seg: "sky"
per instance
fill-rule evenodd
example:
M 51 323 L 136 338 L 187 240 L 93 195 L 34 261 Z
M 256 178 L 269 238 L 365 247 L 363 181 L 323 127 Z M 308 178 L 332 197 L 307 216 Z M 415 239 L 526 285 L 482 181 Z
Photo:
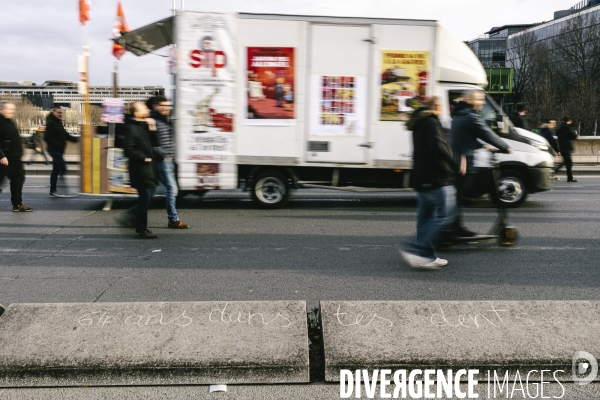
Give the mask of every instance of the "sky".
M 236 12 L 340 16 L 349 16 L 436 20 L 462 40 L 471 40 L 495 26 L 510 24 L 531 23 L 552 20 L 554 11 L 568 9 L 579 0 L 427 0 L 423 1 L 407 0 L 183 0 L 185 9 L 199 11 Z M 81 53 L 82 43 L 82 30 L 78 18 L 78 0 L 0 0 L 0 81 L 33 81 L 39 85 L 48 79 L 78 81 L 77 55 Z M 117 0 L 91 0 L 90 20 L 87 24 L 87 33 L 91 51 L 89 78 L 90 85 L 112 85 L 112 72 L 115 59 L 112 55 L 112 30 L 117 7 Z M 166 58 L 155 55 L 136 56 L 127 52 L 119 63 L 119 85 L 170 85 Z M 125 15 L 131 30 L 172 15 L 173 0 L 121 0 Z M 182 0 L 175 0 L 176 8 L 180 8 Z M 166 55 L 166 48 L 156 53 Z

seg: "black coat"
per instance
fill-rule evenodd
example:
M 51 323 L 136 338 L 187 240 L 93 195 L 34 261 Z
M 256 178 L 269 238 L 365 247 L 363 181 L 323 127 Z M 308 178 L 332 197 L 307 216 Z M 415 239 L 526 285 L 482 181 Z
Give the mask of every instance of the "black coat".
M 72 137 L 65 129 L 62 121 L 50 113 L 46 119 L 46 129 L 44 137 L 44 140 L 47 144 L 47 148 L 48 152 L 55 152 L 64 153 L 66 145 L 66 141 L 76 142 L 79 140 L 75 137 Z
M 129 160 L 129 171 L 131 186 L 137 189 L 143 189 L 155 187 L 158 185 L 155 157 L 153 150 L 155 140 L 146 123 L 132 120 L 126 125 L 127 131 L 125 137 L 125 142 L 124 151 Z M 152 162 L 145 162 L 145 158 L 151 158 Z
M 556 132 L 559 149 L 561 153 L 571 153 L 575 151 L 574 141 L 578 135 L 574 128 L 569 124 L 562 122 L 560 126 L 557 128 Z
M 472 174 L 477 172 L 474 166 L 474 151 L 484 146 L 476 139 L 479 139 L 497 148 L 501 151 L 506 152 L 510 147 L 490 129 L 480 115 L 476 113 L 472 106 L 464 102 L 459 102 L 455 109 L 452 121 L 451 134 L 451 147 L 458 164 L 463 154 L 466 158 L 467 164 L 467 173 Z
M 524 129 L 529 130 L 529 127 L 526 118 L 522 116 L 515 110 L 509 114 L 509 118 L 513 125 L 515 127 Z
M 6 118 L 0 114 L 0 159 L 5 157 L 9 160 L 21 160 L 23 153 L 23 144 L 18 130 L 13 120 Z
M 413 131 L 414 155 L 413 178 L 412 183 L 416 191 L 427 191 L 454 184 L 454 175 L 458 170 L 458 166 L 451 152 L 446 139 L 446 134 L 438 118 L 428 109 L 422 108 L 415 111 L 412 117 L 407 124 L 407 128 Z
M 548 128 L 542 128 L 540 134 L 540 135 L 546 139 L 554 151 L 557 153 L 559 152 L 559 148 L 554 138 L 552 130 Z

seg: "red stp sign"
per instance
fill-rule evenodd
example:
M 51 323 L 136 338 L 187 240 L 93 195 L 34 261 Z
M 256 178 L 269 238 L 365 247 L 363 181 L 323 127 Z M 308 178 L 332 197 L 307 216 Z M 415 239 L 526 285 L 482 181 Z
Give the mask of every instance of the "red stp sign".
M 212 71 L 212 76 L 217 78 L 217 70 L 222 68 L 226 65 L 227 61 L 226 55 L 223 51 L 214 49 L 213 42 L 213 37 L 207 36 L 201 40 L 200 49 L 195 49 L 190 52 L 190 66 L 193 68 L 210 68 Z

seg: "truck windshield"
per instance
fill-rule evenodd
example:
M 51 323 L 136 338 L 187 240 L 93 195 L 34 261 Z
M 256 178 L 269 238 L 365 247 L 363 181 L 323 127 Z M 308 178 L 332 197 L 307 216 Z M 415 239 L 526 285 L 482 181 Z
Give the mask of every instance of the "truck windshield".
M 503 138 L 509 139 L 522 142 L 526 142 L 517 132 L 508 118 L 506 118 L 500 106 L 486 93 L 485 99 L 485 103 L 482 109 L 481 114 L 487 125 L 497 134 Z M 500 122 L 509 125 L 508 133 L 502 133 L 499 127 Z

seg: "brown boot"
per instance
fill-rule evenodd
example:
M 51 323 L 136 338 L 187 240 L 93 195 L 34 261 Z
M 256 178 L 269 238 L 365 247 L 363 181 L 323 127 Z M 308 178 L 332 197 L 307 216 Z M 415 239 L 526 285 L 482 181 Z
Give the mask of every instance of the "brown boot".
M 190 225 L 189 224 L 185 224 L 180 220 L 179 220 L 175 222 L 169 222 L 168 224 L 168 228 L 177 229 L 189 229 L 190 227 Z

